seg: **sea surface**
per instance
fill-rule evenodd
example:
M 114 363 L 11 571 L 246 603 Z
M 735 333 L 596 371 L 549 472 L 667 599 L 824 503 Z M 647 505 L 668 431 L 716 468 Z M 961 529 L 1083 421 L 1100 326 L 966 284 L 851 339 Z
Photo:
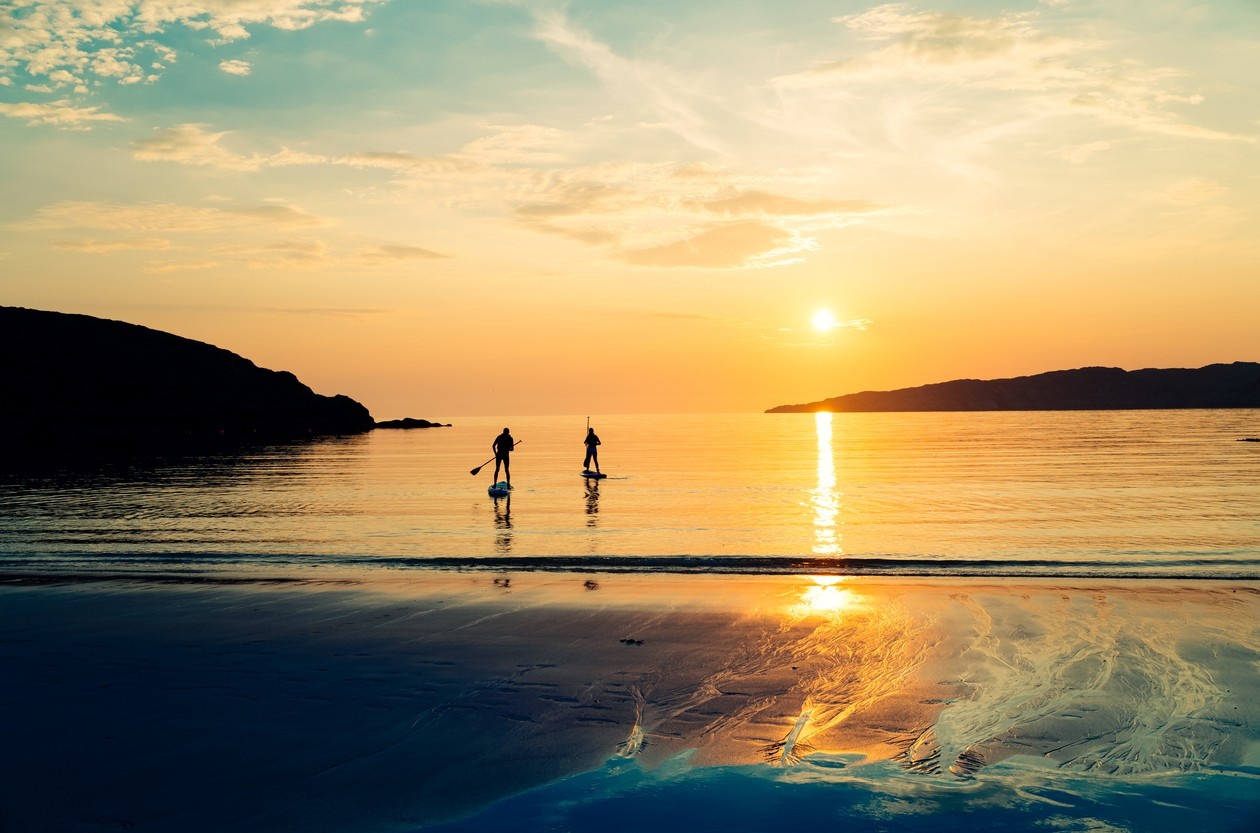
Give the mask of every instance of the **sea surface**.
M 28 468 L 0 473 L 0 571 L 11 573 L 313 576 L 415 568 L 770 573 L 798 573 L 806 566 L 872 575 L 1202 578 L 1248 580 L 1260 579 L 1260 444 L 1241 440 L 1260 435 L 1260 412 L 1252 410 L 1181 411 L 675 415 L 594 416 L 588 419 L 601 437 L 602 482 L 580 477 L 587 417 L 456 418 L 451 427 L 397 430 L 211 455 Z M 494 463 L 469 473 L 492 456 L 491 442 L 506 425 L 521 444 L 513 457 L 511 497 L 489 498 Z

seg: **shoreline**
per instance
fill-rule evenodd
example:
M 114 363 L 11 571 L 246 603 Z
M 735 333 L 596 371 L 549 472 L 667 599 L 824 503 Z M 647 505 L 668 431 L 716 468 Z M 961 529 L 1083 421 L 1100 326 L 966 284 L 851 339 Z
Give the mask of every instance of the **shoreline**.
M 941 559 L 866 557 L 735 556 L 723 555 L 687 556 L 427 556 L 418 558 L 384 555 L 352 555 L 339 564 L 314 555 L 307 564 L 298 557 L 276 554 L 187 553 L 179 553 L 180 566 L 172 567 L 171 553 L 145 553 L 126 555 L 85 553 L 7 554 L 0 562 L 0 585 L 43 582 L 144 581 L 175 583 L 323 582 L 425 581 L 427 576 L 504 574 L 569 575 L 610 575 L 667 579 L 677 577 L 781 578 L 803 575 L 829 575 L 848 580 L 897 581 L 1033 581 L 1068 582 L 1149 581 L 1260 583 L 1260 560 L 1237 560 L 1213 565 L 1193 556 L 1150 563 L 1029 559 Z
M 0 786 L 2 817 L 18 829 L 128 823 L 138 830 L 412 830 L 439 823 L 463 824 L 521 802 L 548 814 L 575 800 L 565 790 L 646 778 L 659 786 L 767 778 L 782 786 L 818 782 L 860 791 L 867 801 L 927 793 L 960 799 L 982 787 L 1018 805 L 1037 771 L 1083 779 L 1112 796 L 1173 778 L 1194 813 L 1226 813 L 1215 829 L 1230 829 L 1231 814 L 1260 809 L 1260 686 L 1253 671 L 1260 658 L 1260 589 L 1231 582 L 878 579 L 873 578 L 442 572 L 384 575 L 371 571 L 357 580 L 101 581 L 0 584 L 0 659 L 16 681 L 4 694 L 3 741 L 21 763 Z M 1201 778 L 1228 778 L 1240 804 L 1226 805 L 1191 788 Z

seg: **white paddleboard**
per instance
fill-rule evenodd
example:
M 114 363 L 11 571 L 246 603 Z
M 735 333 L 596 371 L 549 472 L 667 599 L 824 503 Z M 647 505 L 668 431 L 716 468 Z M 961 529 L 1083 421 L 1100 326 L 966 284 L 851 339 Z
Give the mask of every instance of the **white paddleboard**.
M 512 490 L 511 485 L 504 481 L 500 481 L 488 487 L 488 494 L 492 497 L 505 497 L 509 495 Z

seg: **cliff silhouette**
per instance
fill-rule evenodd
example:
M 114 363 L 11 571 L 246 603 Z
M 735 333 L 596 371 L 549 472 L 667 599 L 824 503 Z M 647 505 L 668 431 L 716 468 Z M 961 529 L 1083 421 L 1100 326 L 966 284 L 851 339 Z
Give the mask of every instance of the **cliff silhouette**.
M 1230 364 L 1215 364 L 1196 369 L 1148 369 L 1129 371 L 1117 368 L 1092 367 L 997 380 L 965 379 L 888 391 L 865 391 L 802 404 L 778 406 L 768 409 L 767 413 L 830 411 L 840 412 L 1050 410 L 1200 409 L 1204 408 L 1260 408 L 1260 363 L 1237 362 Z
M 0 306 L 0 429 L 12 449 L 48 446 L 100 449 L 142 447 L 156 448 L 289 441 L 323 435 L 359 433 L 373 429 L 373 419 L 366 407 L 348 397 L 317 395 L 291 373 L 266 369 L 228 350 L 141 326 L 88 316 Z

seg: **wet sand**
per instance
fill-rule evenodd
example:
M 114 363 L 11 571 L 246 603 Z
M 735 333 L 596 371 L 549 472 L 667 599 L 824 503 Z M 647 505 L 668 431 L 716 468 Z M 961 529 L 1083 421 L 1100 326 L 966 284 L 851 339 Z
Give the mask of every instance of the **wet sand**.
M 431 572 L 365 580 L 291 583 L 10 582 L 0 587 L 0 737 L 6 767 L 0 782 L 0 828 L 7 830 L 330 831 L 408 830 L 473 817 L 502 799 L 585 783 L 592 773 L 703 773 L 772 773 L 780 785 L 807 780 L 842 782 L 900 800 L 925 788 L 969 786 L 1027 795 L 1042 771 L 1088 780 L 1120 796 L 1138 783 L 1202 775 L 1229 777 L 1233 804 L 1202 794 L 1199 812 L 1219 830 L 1251 830 L 1260 804 L 1260 591 L 1241 582 L 1068 584 L 1051 581 L 941 582 L 738 577 Z

